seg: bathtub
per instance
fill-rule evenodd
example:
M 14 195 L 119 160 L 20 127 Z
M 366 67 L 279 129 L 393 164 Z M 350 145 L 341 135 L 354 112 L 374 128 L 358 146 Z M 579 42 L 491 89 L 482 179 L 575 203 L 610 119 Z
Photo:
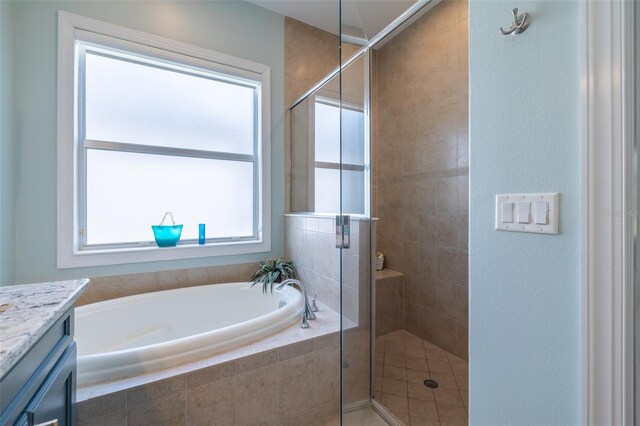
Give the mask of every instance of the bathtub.
M 280 291 L 274 289 L 273 293 L 263 294 L 261 285 L 251 287 L 249 283 L 241 282 L 191 287 L 136 295 L 87 305 L 76 308 L 75 335 L 78 347 L 77 378 L 78 385 L 85 385 L 129 377 L 202 359 L 219 352 L 243 345 L 276 332 L 294 323 L 301 315 L 304 305 L 301 293 L 288 286 Z

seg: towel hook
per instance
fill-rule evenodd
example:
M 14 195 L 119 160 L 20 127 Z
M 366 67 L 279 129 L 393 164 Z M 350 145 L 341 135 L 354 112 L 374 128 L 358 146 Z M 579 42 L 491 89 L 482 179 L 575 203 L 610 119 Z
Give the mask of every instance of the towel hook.
M 530 17 L 528 13 L 523 13 L 522 15 L 518 15 L 518 8 L 513 8 L 512 10 L 513 20 L 509 30 L 504 30 L 501 26 L 499 30 L 502 35 L 508 35 L 512 34 L 514 35 L 519 34 L 523 32 L 527 29 L 529 25 Z

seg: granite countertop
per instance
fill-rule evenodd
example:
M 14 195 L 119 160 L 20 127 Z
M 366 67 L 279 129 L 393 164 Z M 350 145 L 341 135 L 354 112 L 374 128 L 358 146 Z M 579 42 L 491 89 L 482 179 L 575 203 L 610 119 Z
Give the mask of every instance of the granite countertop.
M 0 287 L 0 377 L 4 376 L 14 365 L 76 301 L 84 292 L 89 281 L 87 279 L 54 282 L 6 286 Z

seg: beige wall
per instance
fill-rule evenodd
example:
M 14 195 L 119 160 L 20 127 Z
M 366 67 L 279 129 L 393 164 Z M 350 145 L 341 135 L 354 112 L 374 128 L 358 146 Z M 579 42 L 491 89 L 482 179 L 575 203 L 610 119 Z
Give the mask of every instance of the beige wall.
M 377 139 L 374 144 L 377 151 L 377 199 L 375 215 L 379 217 L 377 247 L 386 255 L 388 267 L 404 273 L 404 328 L 466 359 L 468 334 L 467 244 L 468 226 L 468 117 L 467 2 L 463 0 L 444 0 L 376 52 L 375 63 L 377 98 L 374 107 Z
M 337 36 L 291 18 L 285 16 L 285 110 L 290 107 L 292 103 L 339 65 L 339 41 Z

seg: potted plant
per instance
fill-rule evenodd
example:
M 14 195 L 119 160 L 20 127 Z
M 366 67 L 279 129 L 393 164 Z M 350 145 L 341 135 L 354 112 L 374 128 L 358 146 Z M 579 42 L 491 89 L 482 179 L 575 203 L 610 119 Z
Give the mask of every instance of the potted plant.
M 257 284 L 262 284 L 263 293 L 272 292 L 274 283 L 279 283 L 288 278 L 296 278 L 297 274 L 295 268 L 295 263 L 293 260 L 285 261 L 281 258 L 271 261 L 264 259 L 258 262 L 260 268 L 251 276 L 250 281 L 252 283 L 252 287 Z

